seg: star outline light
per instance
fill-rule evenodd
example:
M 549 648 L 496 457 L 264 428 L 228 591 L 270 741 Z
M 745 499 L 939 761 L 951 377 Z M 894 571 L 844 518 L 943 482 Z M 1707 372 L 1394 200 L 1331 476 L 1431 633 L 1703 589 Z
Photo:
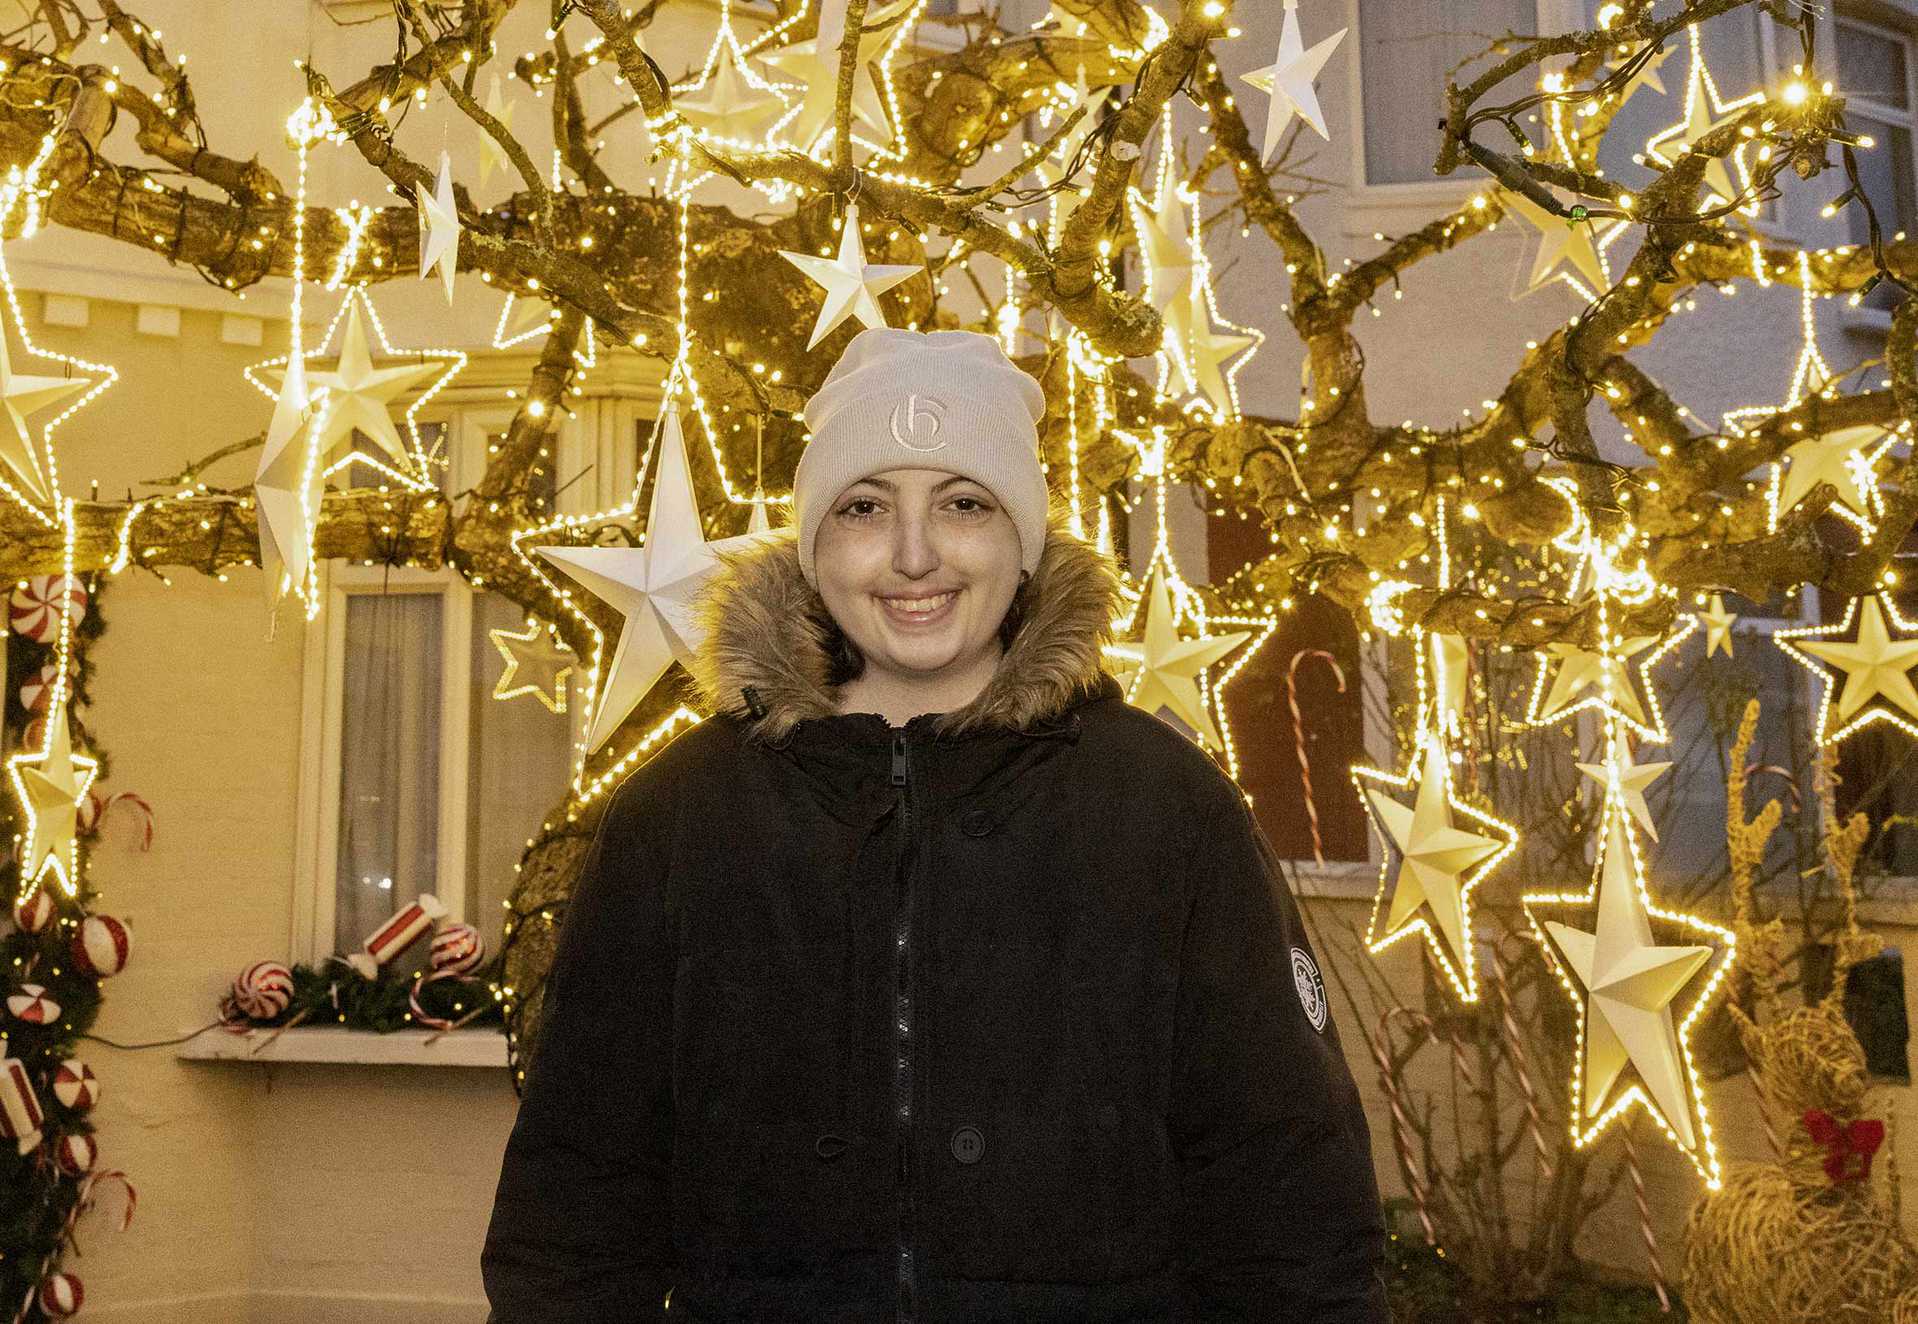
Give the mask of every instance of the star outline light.
M 1830 727 L 1835 692 L 1846 674 L 1844 669 L 1802 651 L 1795 641 L 1830 638 L 1839 643 L 1854 643 L 1857 638 L 1833 638 L 1850 635 L 1863 603 L 1874 598 L 1893 627 L 1908 639 L 1918 642 L 1918 622 L 1906 620 L 1889 594 L 1878 592 L 1852 597 L 1841 620 L 1833 623 L 1775 629 L 1771 637 L 1777 647 L 1813 674 L 1822 683 L 1814 729 L 1814 741 L 1821 746 L 1834 746 L 1874 722 L 1883 721 L 1918 739 L 1918 715 L 1901 715 L 1882 705 L 1886 696 L 1879 692 L 1867 697 L 1862 711 L 1834 731 Z
M 1650 714 L 1649 725 L 1624 712 L 1610 696 L 1610 688 L 1601 672 L 1601 682 L 1575 701 L 1548 712 L 1540 712 L 1547 698 L 1547 680 L 1570 659 L 1553 657 L 1542 650 L 1538 656 L 1538 668 L 1523 720 L 1527 726 L 1541 726 L 1568 718 L 1590 708 L 1620 722 L 1646 742 L 1664 744 L 1670 741 L 1669 730 L 1651 676 L 1651 668 L 1673 651 L 1700 626 L 1696 614 L 1681 614 L 1674 628 L 1653 645 L 1616 658 L 1613 665 L 1629 686 L 1635 673 L 1644 699 L 1641 710 Z M 1613 636 L 1594 649 L 1577 649 L 1582 653 L 1611 658 L 1620 640 Z M 1644 660 L 1635 665 L 1630 661 L 1642 651 Z

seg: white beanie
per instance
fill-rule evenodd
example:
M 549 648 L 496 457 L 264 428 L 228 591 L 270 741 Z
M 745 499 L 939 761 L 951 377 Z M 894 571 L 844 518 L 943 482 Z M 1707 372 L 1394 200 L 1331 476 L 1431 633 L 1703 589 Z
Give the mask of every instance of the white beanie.
M 802 572 L 816 590 L 813 543 L 828 510 L 845 488 L 862 479 L 897 468 L 929 468 L 969 477 L 987 487 L 1012 519 L 1021 545 L 1023 570 L 1035 573 L 1044 548 L 1048 492 L 1038 453 L 1037 425 L 1046 410 L 1042 387 L 1009 360 L 995 338 L 977 332 L 873 327 L 856 334 L 802 412 L 812 436 L 797 466 L 792 493 Z

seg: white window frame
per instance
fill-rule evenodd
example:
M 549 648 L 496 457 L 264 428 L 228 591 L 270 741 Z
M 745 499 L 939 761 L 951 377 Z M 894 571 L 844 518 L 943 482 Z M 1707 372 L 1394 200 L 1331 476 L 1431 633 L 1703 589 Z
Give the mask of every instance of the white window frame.
M 1823 45 L 1840 92 L 1844 91 L 1843 70 L 1838 66 L 1837 29 L 1842 22 L 1900 44 L 1905 50 L 1908 108 L 1901 111 L 1858 97 L 1848 96 L 1847 107 L 1890 122 L 1906 121 L 1913 139 L 1914 171 L 1918 173 L 1918 3 L 1861 4 L 1853 2 L 1831 11 Z M 1891 323 L 1890 310 L 1838 302 L 1845 330 L 1857 329 L 1861 334 L 1889 331 Z M 1886 232 L 1888 243 L 1896 226 Z
M 442 601 L 441 684 L 437 873 L 429 888 L 447 908 L 449 922 L 483 922 L 468 913 L 466 839 L 472 686 L 485 681 L 473 673 L 471 631 L 476 590 L 454 569 L 354 565 L 335 559 L 319 563 L 322 612 L 304 625 L 299 793 L 290 948 L 297 960 L 316 964 L 334 952 L 347 597 L 356 593 L 435 593 Z M 577 516 L 609 511 L 630 501 L 646 421 L 657 413 L 665 364 L 632 353 L 605 358 L 585 375 L 582 396 L 570 398 L 573 418 L 561 420 L 554 455 L 559 514 Z M 488 436 L 505 432 L 517 407 L 505 391 L 524 390 L 538 353 L 487 352 L 473 356 L 465 370 L 420 413 L 420 423 L 445 422 L 451 441 L 447 489 L 457 494 L 474 485 L 484 471 Z M 575 748 L 585 738 L 583 703 L 568 708 L 569 734 Z M 401 396 L 393 405 L 396 416 L 413 398 Z M 280 607 L 283 615 L 299 611 L 291 602 Z M 572 481 L 589 462 L 593 473 Z

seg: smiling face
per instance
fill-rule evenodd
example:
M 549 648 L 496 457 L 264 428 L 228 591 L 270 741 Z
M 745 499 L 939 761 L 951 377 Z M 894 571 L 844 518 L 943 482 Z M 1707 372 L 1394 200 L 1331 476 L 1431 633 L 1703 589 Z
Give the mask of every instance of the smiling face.
M 933 469 L 902 468 L 886 471 L 848 486 L 834 501 L 814 537 L 814 563 L 819 591 L 831 616 L 865 660 L 864 686 L 901 693 L 940 691 L 954 706 L 964 701 L 947 692 L 975 680 L 982 686 L 1002 654 L 997 635 L 1018 586 L 1022 551 L 1014 523 L 988 487 L 974 480 Z

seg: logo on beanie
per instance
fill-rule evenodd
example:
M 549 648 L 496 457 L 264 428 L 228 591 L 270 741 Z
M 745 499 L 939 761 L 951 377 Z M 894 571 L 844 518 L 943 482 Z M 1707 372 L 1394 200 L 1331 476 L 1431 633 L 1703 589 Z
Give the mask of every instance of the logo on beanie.
M 918 444 L 921 439 L 922 420 L 928 420 L 930 425 L 923 433 L 924 440 L 929 441 L 940 432 L 942 414 L 947 406 L 939 399 L 914 393 L 906 396 L 895 404 L 889 419 L 891 434 L 894 440 L 903 447 L 917 451 L 931 451 L 943 448 L 949 443 L 943 441 L 928 445 Z

